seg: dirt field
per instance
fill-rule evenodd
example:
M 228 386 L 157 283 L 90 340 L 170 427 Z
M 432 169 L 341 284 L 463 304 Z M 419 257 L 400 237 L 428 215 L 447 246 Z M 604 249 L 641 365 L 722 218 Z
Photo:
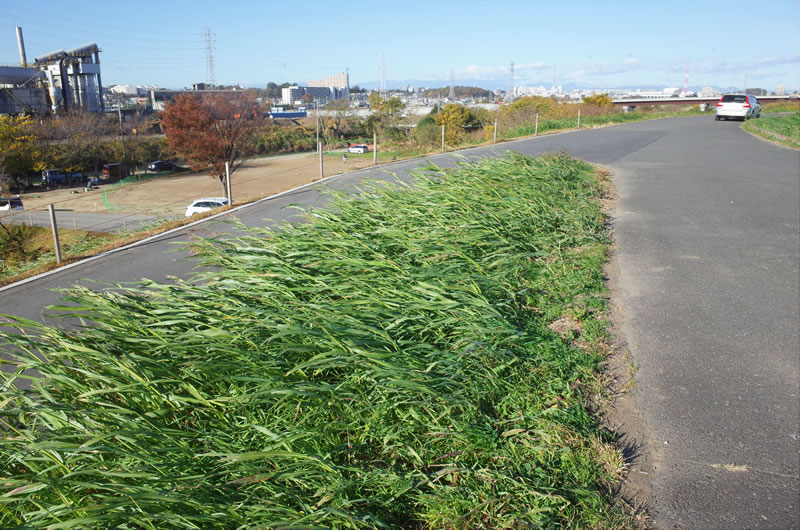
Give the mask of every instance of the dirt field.
M 85 193 L 82 188 L 63 189 L 22 195 L 25 210 L 46 209 L 48 204 L 54 203 L 58 209 L 82 212 L 104 212 L 109 211 L 140 212 L 169 215 L 181 215 L 193 200 L 204 197 L 224 195 L 220 186 L 215 179 L 206 174 L 195 173 L 154 179 L 112 189 L 112 184 Z M 232 192 L 235 202 L 275 194 L 319 179 L 319 159 L 316 152 L 255 159 L 239 169 L 232 176 Z M 373 154 L 357 155 L 349 154 L 347 162 L 343 163 L 341 153 L 331 153 L 324 156 L 324 175 L 328 176 L 372 165 Z

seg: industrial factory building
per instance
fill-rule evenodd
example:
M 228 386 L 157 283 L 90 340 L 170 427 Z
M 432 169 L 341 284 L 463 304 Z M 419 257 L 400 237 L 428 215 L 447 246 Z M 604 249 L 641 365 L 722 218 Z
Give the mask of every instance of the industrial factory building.
M 349 75 L 344 72 L 320 80 L 310 81 L 306 87 L 298 86 L 291 86 L 282 89 L 282 104 L 287 105 L 294 105 L 301 104 L 303 96 L 308 95 L 312 96 L 315 101 L 321 104 L 324 104 L 332 100 L 345 99 L 349 96 Z
M 0 114 L 41 113 L 80 108 L 95 112 L 101 112 L 103 108 L 101 75 L 100 71 L 99 48 L 96 43 L 89 43 L 70 50 L 58 50 L 35 58 L 32 64 L 28 64 L 21 28 L 16 27 L 21 66 L 0 66 Z

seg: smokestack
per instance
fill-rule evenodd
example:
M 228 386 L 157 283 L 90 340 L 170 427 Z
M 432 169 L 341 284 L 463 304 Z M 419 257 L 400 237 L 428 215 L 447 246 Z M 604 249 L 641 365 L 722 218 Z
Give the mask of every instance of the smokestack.
M 16 27 L 16 32 L 18 44 L 20 58 L 20 62 L 21 66 L 26 67 L 27 65 L 22 29 L 21 27 Z

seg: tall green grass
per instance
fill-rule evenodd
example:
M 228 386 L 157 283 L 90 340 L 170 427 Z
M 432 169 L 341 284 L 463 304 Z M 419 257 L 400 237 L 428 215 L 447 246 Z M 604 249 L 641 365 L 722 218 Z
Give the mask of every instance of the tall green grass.
M 613 527 L 628 523 L 611 498 L 620 458 L 587 410 L 602 359 L 596 348 L 606 333 L 599 317 L 605 305 L 602 271 L 608 240 L 598 199 L 603 193 L 591 167 L 560 154 L 533 159 L 510 154 L 445 172 L 433 169 L 419 175 L 414 189 L 375 184 L 354 197 L 338 197 L 331 209 L 308 211 L 308 223 L 271 230 L 252 229 L 240 239 L 200 241 L 196 251 L 215 270 L 194 283 L 142 284 L 102 293 L 76 288 L 65 295 L 75 306 L 53 308 L 88 324 L 73 331 L 26 322 L 6 325 L 5 355 L 14 355 L 13 373 L 3 376 L 0 421 L 7 436 L 0 442 L 0 527 L 282 528 L 337 527 L 360 528 L 493 528 L 534 526 Z M 547 326 L 568 314 L 582 329 L 559 335 Z M 13 325 L 24 325 L 31 334 L 13 334 Z

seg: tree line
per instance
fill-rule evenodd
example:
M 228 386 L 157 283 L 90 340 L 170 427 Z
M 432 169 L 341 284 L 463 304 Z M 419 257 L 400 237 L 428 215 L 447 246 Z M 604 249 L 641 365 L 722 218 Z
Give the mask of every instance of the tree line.
M 193 169 L 208 172 L 226 190 L 226 162 L 232 172 L 254 156 L 284 152 L 310 151 L 316 149 L 318 135 L 328 148 L 346 146 L 349 140 L 363 140 L 378 134 L 385 149 L 430 148 L 441 142 L 441 127 L 445 127 L 445 141 L 450 146 L 490 139 L 496 124 L 506 131 L 532 123 L 535 115 L 550 118 L 571 118 L 581 108 L 585 115 L 613 112 L 608 95 L 591 96 L 581 105 L 569 105 L 544 97 L 523 97 L 494 111 L 451 103 L 436 107 L 423 118 L 406 115 L 404 103 L 397 97 L 382 98 L 375 90 L 369 96 L 370 114 L 365 118 L 360 117 L 343 101 L 328 103 L 325 115 L 309 117 L 297 123 L 266 119 L 262 99 L 263 91 L 247 90 L 228 94 L 212 93 L 180 94 L 159 113 L 121 120 L 119 116 L 76 112 L 34 118 L 0 116 L 0 191 L 6 193 L 14 182 L 49 167 L 97 174 L 106 162 L 120 162 L 134 169 L 156 159 L 182 159 Z M 275 92 L 283 86 L 271 83 L 267 90 Z

